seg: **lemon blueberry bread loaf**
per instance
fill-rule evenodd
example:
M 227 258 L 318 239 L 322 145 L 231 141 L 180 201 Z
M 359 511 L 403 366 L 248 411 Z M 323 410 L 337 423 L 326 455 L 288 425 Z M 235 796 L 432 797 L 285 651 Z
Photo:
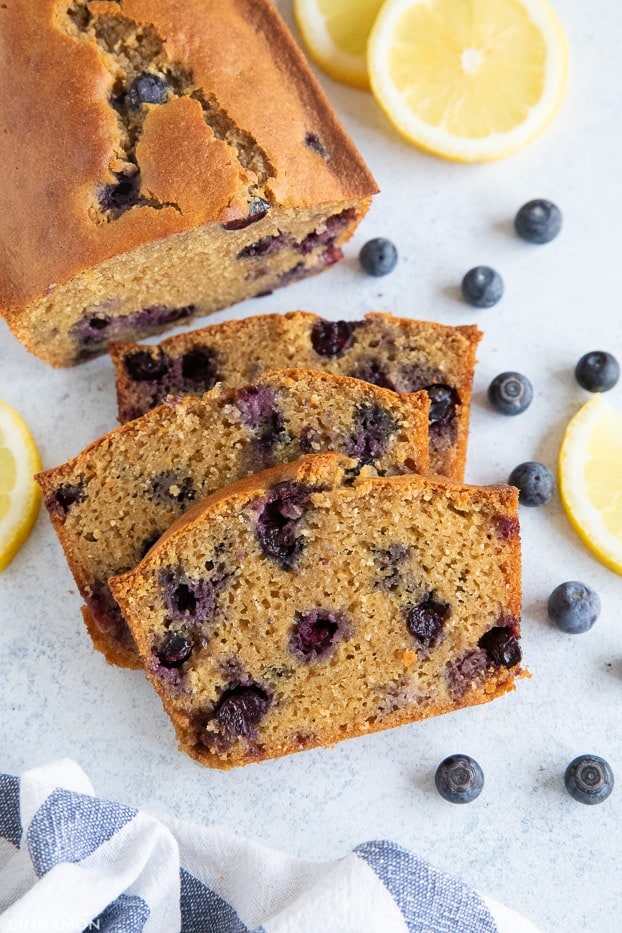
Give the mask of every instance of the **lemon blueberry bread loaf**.
M 208 766 L 227 768 L 337 741 L 491 700 L 511 689 L 521 669 L 520 628 L 520 549 L 516 490 L 510 487 L 467 487 L 434 477 L 411 475 L 379 477 L 336 454 L 313 455 L 254 475 L 199 502 L 168 530 L 133 571 L 111 580 L 111 587 L 134 634 L 148 674 L 174 724 L 181 749 Z
M 173 400 L 94 442 L 70 462 L 39 474 L 44 500 L 86 606 L 84 617 L 94 643 L 111 662 L 136 667 L 140 663 L 130 633 L 110 592 L 107 578 L 133 568 L 156 538 L 196 500 L 230 482 L 271 465 L 298 457 L 302 453 L 335 449 L 389 474 L 428 469 L 427 427 L 429 402 L 425 392 L 402 398 L 390 392 L 355 380 L 326 374 L 293 370 L 288 372 L 267 372 L 254 384 L 225 390 L 219 387 L 203 396 Z
M 307 312 L 298 311 L 285 314 L 260 315 L 209 326 L 168 338 L 158 345 L 112 344 L 110 349 L 115 368 L 120 421 L 126 421 L 157 405 L 167 395 L 199 394 L 219 381 L 226 385 L 255 379 L 261 370 L 295 366 L 351 376 L 404 394 L 426 389 L 430 397 L 430 450 L 432 471 L 459 480 L 463 479 L 467 445 L 471 391 L 477 346 L 482 334 L 475 325 L 454 327 L 374 312 L 357 321 L 329 321 Z
M 0 191 L 0 308 L 14 333 L 29 349 L 54 366 L 70 365 L 104 350 L 109 339 L 135 339 L 321 270 L 341 259 L 341 248 L 364 215 L 377 187 L 270 0 L 5 0 L 0 6 L 0 85 L 11 90 L 2 95 L 0 149 L 4 178 Z

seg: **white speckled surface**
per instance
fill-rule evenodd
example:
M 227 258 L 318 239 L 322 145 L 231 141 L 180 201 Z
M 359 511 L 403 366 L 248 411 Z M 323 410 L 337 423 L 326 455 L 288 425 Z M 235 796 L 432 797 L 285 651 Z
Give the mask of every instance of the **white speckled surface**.
M 15 772 L 64 755 L 78 760 L 100 793 L 136 806 L 221 825 L 306 858 L 336 857 L 361 840 L 386 836 L 413 848 L 438 866 L 523 913 L 548 933 L 621 930 L 622 704 L 622 579 L 598 564 L 574 537 L 557 499 L 546 508 L 522 511 L 524 558 L 524 656 L 533 674 L 515 693 L 486 707 L 230 773 L 211 772 L 179 754 L 160 704 L 141 674 L 114 669 L 92 650 L 80 617 L 81 603 L 46 514 L 42 510 L 33 535 L 0 580 L 0 770 Z M 324 275 L 215 316 L 212 320 L 299 307 L 332 317 L 354 317 L 375 309 L 450 323 L 477 322 L 484 331 L 475 385 L 467 479 L 476 482 L 504 481 L 515 464 L 533 458 L 554 466 L 564 425 L 588 395 L 573 381 L 574 362 L 589 349 L 609 349 L 622 360 L 622 323 L 619 270 L 622 253 L 622 135 L 620 114 L 622 7 L 604 0 L 560 0 L 555 4 L 569 34 L 572 70 L 565 107 L 548 133 L 527 151 L 494 165 L 456 166 L 417 152 L 397 137 L 369 95 L 320 79 L 383 189 L 340 265 Z M 30 423 L 47 467 L 60 463 L 116 423 L 112 368 L 106 358 L 70 371 L 54 371 L 26 353 L 0 325 L 0 396 L 16 406 Z M 603 613 L 590 633 L 574 637 L 555 632 L 546 619 L 546 601 L 552 588 L 567 578 L 586 581 L 600 593 Z M 562 789 L 565 764 L 584 751 L 607 757 L 621 784 L 605 804 L 589 808 L 574 802 Z M 472 754 L 483 767 L 487 781 L 480 799 L 463 808 L 444 803 L 434 791 L 433 772 L 440 759 L 456 751 Z M 520 204 L 534 197 L 547 197 L 560 204 L 565 225 L 557 241 L 541 247 L 526 245 L 513 234 L 512 219 Z M 536 394 L 530 410 L 507 420 L 488 409 L 484 393 L 491 378 L 504 369 L 520 369 L 532 379 Z M 466 269 L 481 262 L 496 267 L 505 278 L 506 294 L 496 309 L 478 312 L 459 301 L 459 283 Z M 377 280 L 361 274 L 356 257 L 361 244 L 377 234 L 393 238 L 401 259 L 393 275 Z M 291 0 L 278 0 L 278 6 L 292 24 Z M 622 383 L 607 396 L 622 409 Z

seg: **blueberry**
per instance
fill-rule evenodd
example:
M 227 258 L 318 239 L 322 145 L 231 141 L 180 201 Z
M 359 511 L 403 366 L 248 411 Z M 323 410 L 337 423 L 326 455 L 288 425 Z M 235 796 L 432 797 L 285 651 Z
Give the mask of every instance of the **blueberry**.
M 464 275 L 461 286 L 464 299 L 471 305 L 480 308 L 489 308 L 498 303 L 504 293 L 504 284 L 500 275 L 492 268 L 485 266 L 478 266 L 471 269 Z
M 117 179 L 115 183 L 103 186 L 98 194 L 100 206 L 103 211 L 109 212 L 116 218 L 141 202 L 140 187 L 140 175 L 137 171 L 132 173 L 128 170 L 113 173 Z
M 580 358 L 575 368 L 575 376 L 578 383 L 586 390 L 592 392 L 602 392 L 610 390 L 619 381 L 620 369 L 617 359 L 610 353 L 603 351 L 591 351 Z
M 424 387 L 430 399 L 429 420 L 430 429 L 437 433 L 440 429 L 448 427 L 454 422 L 455 418 L 456 408 L 459 403 L 459 396 L 455 389 L 447 385 L 440 383 Z
M 207 391 L 212 388 L 218 380 L 217 365 L 217 355 L 215 351 L 207 347 L 198 346 L 189 350 L 181 358 L 181 374 L 184 384 L 192 384 L 203 391 Z
M 208 722 L 208 726 L 201 737 L 202 744 L 218 753 L 224 753 L 233 743 L 238 738 L 253 739 L 256 735 L 256 727 L 269 710 L 271 699 L 267 692 L 258 683 L 231 687 L 223 693 Z M 215 729 L 209 728 L 212 723 Z
M 459 804 L 470 803 L 480 795 L 484 785 L 484 776 L 481 768 L 475 760 L 468 755 L 457 754 L 448 757 L 441 762 L 435 771 L 435 785 L 440 795 L 449 802 Z
M 128 374 L 133 380 L 138 382 L 147 381 L 157 381 L 161 379 L 168 373 L 170 364 L 166 355 L 162 350 L 154 347 L 153 351 L 149 350 L 137 350 L 127 355 L 124 360 L 124 366 Z
M 179 631 L 170 630 L 163 637 L 155 651 L 158 659 L 161 665 L 166 668 L 179 668 L 190 658 L 193 648 L 193 643 L 183 632 Z
M 542 199 L 536 199 L 528 202 L 521 207 L 517 213 L 514 222 L 515 229 L 519 236 L 530 243 L 539 244 L 547 243 L 554 239 L 560 231 L 562 224 L 562 216 L 558 207 L 550 201 Z
M 269 202 L 259 197 L 253 197 L 248 204 L 248 216 L 222 224 L 223 229 L 230 231 L 235 231 L 243 229 L 252 224 L 262 219 L 266 216 L 270 208 Z
M 449 690 L 453 698 L 457 700 L 461 699 L 470 687 L 484 676 L 489 663 L 487 652 L 480 647 L 467 653 L 449 665 L 446 676 Z
M 530 381 L 520 373 L 509 371 L 498 375 L 493 379 L 488 388 L 488 398 L 493 407 L 501 414 L 510 416 L 521 413 L 527 409 L 531 403 L 533 396 L 533 389 Z
M 600 614 L 601 606 L 600 600 L 596 592 L 583 583 L 576 581 L 568 581 L 557 586 L 550 595 L 547 606 L 549 619 L 562 631 L 571 634 L 579 634 L 588 631 L 593 625 Z
M 418 605 L 408 607 L 406 613 L 406 620 L 409 631 L 419 643 L 427 647 L 440 635 L 445 622 L 451 614 L 451 605 L 434 600 L 431 593 L 427 593 Z
M 555 487 L 555 479 L 551 470 L 540 462 L 528 461 L 515 467 L 507 482 L 519 489 L 519 503 L 525 506 L 536 507 L 547 503 L 551 500 Z
M 576 758 L 567 766 L 564 777 L 565 786 L 568 792 L 575 800 L 588 805 L 594 805 L 602 802 L 610 796 L 614 785 L 614 777 L 610 765 L 601 757 L 593 755 L 581 755 Z
M 318 609 L 303 613 L 296 613 L 295 622 L 289 641 L 289 648 L 292 653 L 305 661 L 313 661 L 331 656 L 334 652 L 339 642 L 348 633 L 348 627 L 344 616 L 338 612 Z
M 385 238 L 375 238 L 364 244 L 359 254 L 359 260 L 364 271 L 370 275 L 378 277 L 386 275 L 393 271 L 397 263 L 398 255 L 395 245 L 389 240 Z
M 478 647 L 486 652 L 488 663 L 496 667 L 503 667 L 510 668 L 516 666 L 522 660 L 522 654 L 518 638 L 518 623 L 511 626 L 494 626 L 479 639 Z
M 280 483 L 272 488 L 257 517 L 256 531 L 259 543 L 265 555 L 276 562 L 283 570 L 294 570 L 305 545 L 305 539 L 296 535 L 299 522 L 303 517 L 313 489 L 293 481 Z
M 305 145 L 313 151 L 320 155 L 323 159 L 328 160 L 329 156 L 325 146 L 318 134 L 308 131 L 305 134 L 304 141 Z
M 173 501 L 181 504 L 193 501 L 197 494 L 191 477 L 174 470 L 170 470 L 153 475 L 149 481 L 147 492 L 150 498 L 161 504 L 170 505 Z
M 163 79 L 156 75 L 143 72 L 133 80 L 127 92 L 125 99 L 128 106 L 132 108 L 137 108 L 144 104 L 163 104 L 167 98 L 167 84 Z
M 385 388 L 393 391 L 397 391 L 395 384 L 389 373 L 386 372 L 381 362 L 374 358 L 364 358 L 357 363 L 355 368 L 348 374 L 353 377 L 377 386 L 381 388 Z
M 311 341 L 313 348 L 318 355 L 325 357 L 339 357 L 353 345 L 353 333 L 357 322 L 338 321 L 334 322 L 321 319 L 314 324 L 311 333 Z
M 236 403 L 239 410 L 242 422 L 254 432 L 258 445 L 265 450 L 269 450 L 283 434 L 285 423 L 284 418 L 277 405 L 276 394 L 271 387 L 260 385 L 242 387 L 237 391 Z
M 179 570 L 169 569 L 161 571 L 160 578 L 163 601 L 168 615 L 171 620 L 188 623 L 209 624 L 213 619 L 216 611 L 217 601 L 220 592 L 227 580 L 227 575 L 220 567 L 210 578 L 192 579 Z
M 57 514 L 62 516 L 66 516 L 73 505 L 84 501 L 86 495 L 83 483 L 80 482 L 75 484 L 62 484 L 46 499 L 45 503 L 46 507 L 51 514 Z
M 347 454 L 365 464 L 372 463 L 384 454 L 387 449 L 390 437 L 396 431 L 396 423 L 392 415 L 384 408 L 377 404 L 363 403 L 356 408 L 354 422 L 354 430 L 347 442 Z

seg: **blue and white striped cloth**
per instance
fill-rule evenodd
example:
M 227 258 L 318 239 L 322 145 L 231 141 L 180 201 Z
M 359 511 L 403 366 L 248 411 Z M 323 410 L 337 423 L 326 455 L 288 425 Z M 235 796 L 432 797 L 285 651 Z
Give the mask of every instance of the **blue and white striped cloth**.
M 25 772 L 20 778 L 0 773 L 0 933 L 11 931 L 81 933 L 100 931 L 111 933 L 408 933 L 534 933 L 535 928 L 521 917 L 435 869 L 406 850 L 388 841 L 374 841 L 359 845 L 345 857 L 331 862 L 300 861 L 219 830 L 161 818 L 96 796 L 88 778 L 75 762 L 63 760 Z

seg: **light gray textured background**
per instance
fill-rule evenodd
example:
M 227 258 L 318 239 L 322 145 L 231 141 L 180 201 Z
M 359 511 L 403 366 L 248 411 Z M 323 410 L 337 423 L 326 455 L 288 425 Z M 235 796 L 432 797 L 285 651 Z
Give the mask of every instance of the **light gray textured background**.
M 89 773 L 99 793 L 139 807 L 224 826 L 265 843 L 309 858 L 333 858 L 365 839 L 389 837 L 412 848 L 436 865 L 522 912 L 548 933 L 620 930 L 622 784 L 620 713 L 622 706 L 622 579 L 598 564 L 573 535 L 557 498 L 549 507 L 522 512 L 524 555 L 524 656 L 534 676 L 513 694 L 485 707 L 229 773 L 211 772 L 179 754 L 161 705 L 141 675 L 109 667 L 91 647 L 79 613 L 81 602 L 45 513 L 41 512 L 34 532 L 14 563 L 0 576 L 0 769 L 14 773 L 57 757 L 72 756 Z M 622 360 L 620 277 L 622 238 L 621 6 L 607 1 L 559 0 L 555 5 L 570 37 L 571 75 L 565 107 L 548 133 L 525 152 L 498 163 L 475 166 L 454 165 L 419 152 L 398 138 L 370 96 L 319 77 L 383 189 L 339 265 L 324 275 L 216 315 L 211 320 L 298 307 L 338 319 L 377 309 L 454 324 L 476 321 L 484 331 L 474 391 L 468 479 L 475 482 L 504 481 L 515 464 L 533 458 L 554 466 L 564 425 L 587 397 L 572 378 L 575 361 L 589 349 L 608 348 Z M 59 464 L 116 423 L 111 363 L 104 358 L 70 371 L 54 371 L 26 353 L 0 325 L 0 395 L 23 412 L 37 440 L 46 466 Z M 602 596 L 602 616 L 590 633 L 573 638 L 554 631 L 546 620 L 546 599 L 555 585 L 573 577 L 591 584 Z M 605 804 L 589 808 L 576 803 L 563 791 L 563 770 L 574 755 L 594 751 L 609 760 L 621 784 Z M 484 792 L 474 804 L 458 808 L 441 801 L 433 787 L 434 768 L 444 756 L 459 751 L 477 757 L 487 777 Z M 547 247 L 528 246 L 512 234 L 512 220 L 517 207 L 534 196 L 556 200 L 565 215 L 563 233 Z M 488 409 L 484 393 L 491 378 L 504 369 L 520 369 L 532 379 L 536 394 L 531 408 L 517 419 L 505 419 Z M 494 265 L 504 276 L 507 294 L 495 309 L 478 312 L 460 302 L 458 288 L 463 272 L 478 263 Z M 399 248 L 400 264 L 391 276 L 377 280 L 361 274 L 356 258 L 361 244 L 378 234 L 392 238 Z M 278 0 L 278 6 L 292 25 L 291 0 Z M 622 385 L 607 396 L 622 409 Z

